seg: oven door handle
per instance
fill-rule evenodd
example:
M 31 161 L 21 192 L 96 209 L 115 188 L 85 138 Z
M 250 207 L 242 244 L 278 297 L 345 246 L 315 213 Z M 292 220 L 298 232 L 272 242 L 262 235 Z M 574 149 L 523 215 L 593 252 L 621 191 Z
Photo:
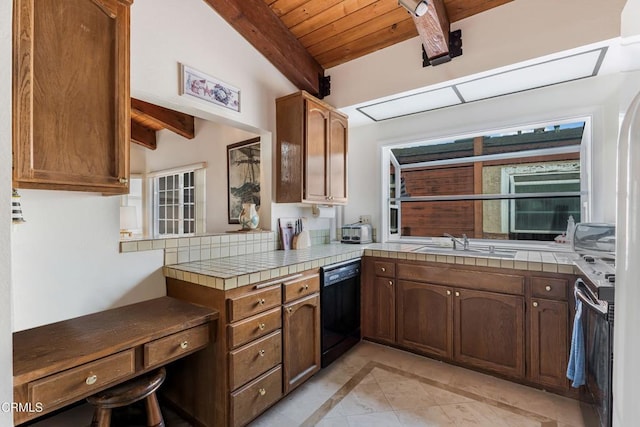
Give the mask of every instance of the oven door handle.
M 581 280 L 577 280 L 574 286 L 574 295 L 578 298 L 590 308 L 601 314 L 605 316 L 607 315 L 607 308 L 601 306 L 595 303 L 590 296 L 587 296 L 581 287 L 582 285 L 586 290 L 586 285 Z M 588 294 L 590 292 L 587 290 Z

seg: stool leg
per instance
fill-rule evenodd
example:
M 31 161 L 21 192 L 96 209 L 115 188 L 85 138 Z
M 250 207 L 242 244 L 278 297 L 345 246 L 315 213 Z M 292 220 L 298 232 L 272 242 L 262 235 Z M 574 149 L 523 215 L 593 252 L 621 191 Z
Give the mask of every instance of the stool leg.
M 147 426 L 152 427 L 165 427 L 162 415 L 157 398 L 155 392 L 145 398 L 145 403 L 147 414 Z
M 94 412 L 93 418 L 92 422 L 91 427 L 110 427 L 111 415 L 111 409 L 105 408 L 97 408 Z

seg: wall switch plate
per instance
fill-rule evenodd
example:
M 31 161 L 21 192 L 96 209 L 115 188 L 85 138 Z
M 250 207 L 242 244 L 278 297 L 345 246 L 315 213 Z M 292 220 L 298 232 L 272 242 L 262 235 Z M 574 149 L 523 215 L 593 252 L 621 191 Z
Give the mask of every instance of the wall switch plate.
M 359 217 L 359 221 L 362 223 L 369 224 L 371 223 L 371 215 L 362 215 Z

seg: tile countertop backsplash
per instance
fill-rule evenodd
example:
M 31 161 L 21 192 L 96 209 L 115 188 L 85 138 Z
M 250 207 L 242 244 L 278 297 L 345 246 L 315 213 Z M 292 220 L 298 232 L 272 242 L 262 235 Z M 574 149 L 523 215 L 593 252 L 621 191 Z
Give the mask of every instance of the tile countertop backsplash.
M 419 244 L 379 243 L 364 245 L 351 245 L 334 243 L 297 250 L 273 250 L 249 254 L 166 265 L 163 273 L 167 277 L 183 280 L 218 289 L 225 290 L 278 278 L 327 265 L 360 257 L 364 255 L 400 259 L 493 267 L 570 274 L 574 273 L 574 260 L 578 257 L 574 253 L 566 252 L 559 253 L 532 251 L 518 251 L 513 259 L 502 259 L 469 254 L 446 255 L 433 253 L 417 253 L 413 251 L 423 246 Z

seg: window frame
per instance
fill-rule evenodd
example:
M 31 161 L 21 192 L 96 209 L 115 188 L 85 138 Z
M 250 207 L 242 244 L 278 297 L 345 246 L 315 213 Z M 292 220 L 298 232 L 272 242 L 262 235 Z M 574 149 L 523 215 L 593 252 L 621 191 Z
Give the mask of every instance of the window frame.
M 390 196 L 390 164 L 394 164 L 397 171 L 398 165 L 390 151 L 395 148 L 440 144 L 457 140 L 472 138 L 483 135 L 491 135 L 501 133 L 516 132 L 520 130 L 536 128 L 580 122 L 584 122 L 584 129 L 581 143 L 578 150 L 580 159 L 580 199 L 582 222 L 587 222 L 591 220 L 593 211 L 591 200 L 592 190 L 592 161 L 591 157 L 593 133 L 592 124 L 593 120 L 591 115 L 570 117 L 559 119 L 551 119 L 538 122 L 525 122 L 516 125 L 486 129 L 480 129 L 458 134 L 453 134 L 431 138 L 422 138 L 411 141 L 393 141 L 383 144 L 380 149 L 381 153 L 381 231 L 382 242 L 399 243 L 430 241 L 430 237 L 440 237 L 438 236 L 401 236 L 402 224 L 401 225 L 402 209 L 401 203 L 397 203 L 397 233 L 391 233 L 391 218 L 390 214 L 392 200 Z M 433 201 L 438 200 L 470 200 L 501 199 L 493 195 L 478 195 L 436 196 L 415 197 L 411 200 Z M 485 159 L 496 159 L 495 155 L 476 156 L 476 160 L 462 159 L 452 159 L 442 160 L 432 163 L 432 165 L 460 164 Z M 400 173 L 395 173 L 395 180 L 396 197 L 400 189 Z M 511 240 L 500 240 L 505 243 L 524 242 Z M 515 153 L 518 157 L 522 157 L 523 151 Z M 510 153 L 499 158 L 505 159 L 510 157 Z M 492 242 L 496 241 L 489 239 L 477 239 Z M 504 195 L 504 199 L 511 198 L 511 195 Z M 537 153 L 542 152 L 546 149 L 540 149 Z

